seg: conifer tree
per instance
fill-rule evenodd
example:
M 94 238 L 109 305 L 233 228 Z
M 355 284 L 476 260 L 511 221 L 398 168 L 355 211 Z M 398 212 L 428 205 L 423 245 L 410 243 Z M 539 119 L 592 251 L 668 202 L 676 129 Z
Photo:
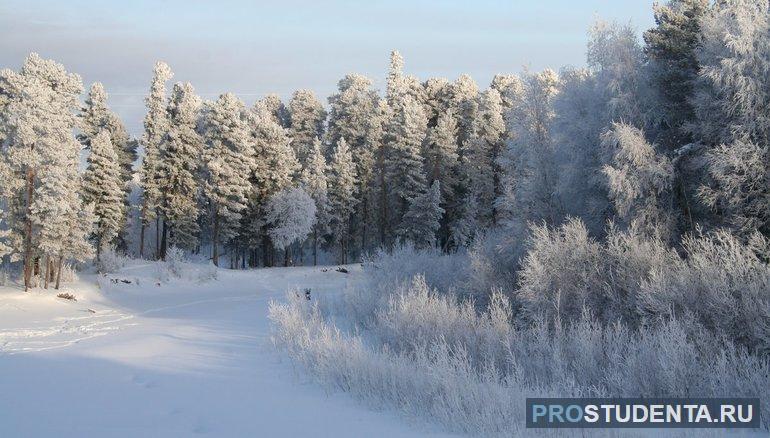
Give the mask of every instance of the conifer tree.
M 393 201 L 393 214 L 392 218 L 400 222 L 413 198 L 427 191 L 427 184 L 423 160 L 421 153 L 422 144 L 426 136 L 427 122 L 423 107 L 410 96 L 404 96 L 400 105 L 396 108 L 391 123 L 386 168 L 388 184 Z
M 317 265 L 317 251 L 319 238 L 328 232 L 330 208 L 329 207 L 328 188 L 327 167 L 326 160 L 323 154 L 323 148 L 320 140 L 317 137 L 312 144 L 312 148 L 301 176 L 301 183 L 307 193 L 311 196 L 315 203 L 316 209 L 317 220 L 313 227 L 312 235 L 313 243 L 313 265 Z
M 199 212 L 198 205 L 201 156 L 203 152 L 203 141 L 196 129 L 201 105 L 201 101 L 190 83 L 176 83 L 168 106 L 169 126 L 168 134 L 162 144 L 161 181 L 160 187 L 162 195 L 163 230 L 161 244 L 161 257 L 165 258 L 167 246 L 173 246 L 190 251 L 197 246 L 199 227 L 198 222 Z
M 441 206 L 442 201 L 441 196 L 440 183 L 436 180 L 427 191 L 413 198 L 399 228 L 399 234 L 402 240 L 411 242 L 418 248 L 427 248 L 434 247 L 436 243 L 436 234 L 439 229 L 441 220 L 444 210 Z
M 220 96 L 217 101 L 207 106 L 205 113 L 204 128 L 204 137 L 206 144 L 204 155 L 204 191 L 212 219 L 212 262 L 219 267 L 219 247 L 221 243 L 228 244 L 237 236 L 243 212 L 246 207 L 251 184 L 249 180 L 249 173 L 252 168 L 251 161 L 254 157 L 245 115 L 246 109 L 244 104 L 231 93 L 227 93 Z
M 663 112 L 663 125 L 661 138 L 669 148 L 677 147 L 690 142 L 691 138 L 688 131 L 695 117 L 693 105 L 694 87 L 699 68 L 696 52 L 700 37 L 700 23 L 709 7 L 709 0 L 672 0 L 664 4 L 653 5 L 656 26 L 644 32 L 645 53 L 653 64 L 652 77 Z
M 31 287 L 36 263 L 41 255 L 50 255 L 40 253 L 41 227 L 46 225 L 46 252 L 50 252 L 50 238 L 62 229 L 49 222 L 50 203 L 58 203 L 54 208 L 63 211 L 76 211 L 80 208 L 79 199 L 76 195 L 77 188 L 70 179 L 77 179 L 77 160 L 80 148 L 72 134 L 76 124 L 75 112 L 79 105 L 78 99 L 82 89 L 82 83 L 79 76 L 69 73 L 59 64 L 33 53 L 28 56 L 20 72 L 5 70 L 0 73 L 5 91 L 11 98 L 4 109 L 14 116 L 5 119 L 4 178 L 3 184 L 8 197 L 7 204 L 12 210 L 8 216 L 12 236 L 8 241 L 14 253 L 23 259 L 25 290 Z
M 293 95 L 288 107 L 289 123 L 289 134 L 291 138 L 291 143 L 298 160 L 303 169 L 306 167 L 309 155 L 312 153 L 315 138 L 323 138 L 324 130 L 324 125 L 326 118 L 326 112 L 323 106 L 312 91 L 308 90 L 298 90 Z
M 88 165 L 83 177 L 82 189 L 84 202 L 94 205 L 94 213 L 96 220 L 96 227 L 94 234 L 98 261 L 102 250 L 112 246 L 124 224 L 125 218 L 125 208 L 117 154 L 107 131 L 103 130 L 90 139 L 90 154 L 87 161 Z
M 347 263 L 348 247 L 350 236 L 350 218 L 354 211 L 357 202 L 356 191 L 356 171 L 352 156 L 345 139 L 341 138 L 334 151 L 330 165 L 328 179 L 330 222 L 331 234 L 333 242 L 339 245 L 341 263 Z
M 169 127 L 168 115 L 166 109 L 166 84 L 173 76 L 169 66 L 162 62 L 157 62 L 155 66 L 149 95 L 146 99 L 148 111 L 144 120 L 144 132 L 141 142 L 144 148 L 144 155 L 140 170 L 140 183 L 142 191 L 140 242 L 140 257 L 144 257 L 145 237 L 145 230 L 155 220 L 156 236 L 155 242 L 156 246 L 155 256 L 160 257 L 160 212 L 162 197 L 161 189 L 163 142 L 168 133 Z

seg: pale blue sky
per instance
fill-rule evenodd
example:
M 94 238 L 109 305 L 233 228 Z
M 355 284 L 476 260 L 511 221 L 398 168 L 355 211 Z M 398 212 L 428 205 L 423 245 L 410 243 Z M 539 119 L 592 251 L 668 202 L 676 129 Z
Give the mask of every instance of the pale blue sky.
M 219 0 L 109 1 L 83 0 L 1 0 L 0 5 L 0 67 L 18 68 L 30 50 L 62 62 L 68 69 L 81 75 L 87 87 L 93 81 L 102 81 L 110 94 L 110 105 L 122 116 L 133 135 L 140 132 L 144 109 L 142 100 L 147 91 L 154 60 L 168 61 L 175 73 L 174 81 L 191 81 L 203 98 L 210 99 L 225 91 L 235 91 L 249 104 L 266 93 L 275 92 L 287 99 L 296 88 L 311 88 L 324 102 L 344 73 L 357 72 L 371 77 L 378 88 L 383 88 L 390 50 L 399 49 L 405 57 L 406 72 L 420 77 L 439 76 L 455 79 L 461 73 L 470 73 L 483 89 L 496 73 L 519 72 L 525 65 L 532 69 L 584 64 L 587 29 L 596 17 L 632 23 L 640 32 L 653 24 L 651 0 L 416 1 L 412 0 L 370 1 L 320 1 L 304 0 L 258 1 Z

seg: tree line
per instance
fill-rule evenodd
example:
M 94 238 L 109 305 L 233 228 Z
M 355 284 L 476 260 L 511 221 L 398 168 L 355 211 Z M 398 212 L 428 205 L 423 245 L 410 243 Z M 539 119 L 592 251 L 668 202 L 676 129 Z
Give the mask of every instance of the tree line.
M 558 225 L 570 217 L 580 217 L 594 236 L 604 237 L 608 221 L 677 243 L 685 234 L 705 228 L 726 228 L 748 240 L 753 233 L 770 234 L 770 56 L 770 22 L 767 2 L 747 0 L 674 0 L 654 8 L 656 25 L 639 37 L 632 26 L 598 21 L 589 30 L 586 67 L 496 76 L 483 91 L 471 77 L 420 79 L 404 73 L 404 59 L 394 50 L 383 95 L 366 76 L 348 73 L 325 105 L 309 90 L 297 90 L 286 103 L 270 94 L 249 107 L 231 92 L 204 103 L 190 83 L 167 84 L 174 76 L 168 64 L 157 62 L 149 90 L 143 136 L 132 140 L 118 117 L 108 108 L 105 88 L 96 82 L 81 105 L 82 81 L 55 62 L 31 53 L 20 70 L 0 72 L 0 181 L 2 218 L 0 248 L 6 262 L 21 262 L 26 287 L 35 275 L 54 282 L 63 262 L 82 261 L 111 248 L 161 260 L 171 246 L 194 252 L 208 251 L 215 265 L 226 252 L 232 268 L 274 264 L 311 254 L 315 263 L 319 247 L 333 251 L 344 264 L 378 248 L 391 248 L 403 242 L 451 251 L 467 247 L 488 230 L 503 230 L 512 240 L 523 240 L 531 222 Z M 87 168 L 80 172 L 81 149 L 87 150 Z

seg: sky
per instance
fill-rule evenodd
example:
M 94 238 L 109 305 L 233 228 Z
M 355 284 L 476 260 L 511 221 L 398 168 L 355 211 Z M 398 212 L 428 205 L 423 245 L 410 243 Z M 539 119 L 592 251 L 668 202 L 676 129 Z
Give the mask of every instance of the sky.
M 110 95 L 109 105 L 122 117 L 131 135 L 140 135 L 145 110 L 143 100 L 148 91 L 153 65 L 158 59 L 167 62 L 175 73 L 173 81 L 190 81 L 203 99 L 213 99 L 227 90 L 238 94 L 248 105 L 268 93 L 277 93 L 287 101 L 294 89 L 312 89 L 323 102 L 335 91 L 338 80 L 351 71 L 371 77 L 377 89 L 383 90 L 391 50 L 398 49 L 405 58 L 405 72 L 422 78 L 443 76 L 451 80 L 467 72 L 485 89 L 496 73 L 519 73 L 525 67 L 531 70 L 584 65 L 587 29 L 598 18 L 632 24 L 640 33 L 653 25 L 652 0 L 561 0 L 495 1 L 349 0 L 213 1 L 191 0 L 1 0 L 0 5 L 0 68 L 18 69 L 30 51 L 63 63 L 69 71 L 80 74 L 87 88 L 93 81 L 101 81 Z

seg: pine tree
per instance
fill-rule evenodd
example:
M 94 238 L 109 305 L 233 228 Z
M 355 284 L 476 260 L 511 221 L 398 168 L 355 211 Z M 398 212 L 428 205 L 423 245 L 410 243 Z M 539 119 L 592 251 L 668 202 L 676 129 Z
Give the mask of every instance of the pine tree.
M 75 112 L 79 105 L 78 98 L 83 89 L 79 76 L 66 72 L 63 66 L 32 53 L 25 61 L 19 73 L 4 69 L 0 75 L 6 94 L 12 97 L 4 109 L 14 117 L 7 118 L 4 129 L 5 145 L 4 183 L 8 207 L 12 210 L 8 216 L 12 236 L 8 241 L 14 253 L 24 260 L 24 280 L 25 290 L 32 286 L 32 278 L 35 265 L 40 256 L 41 227 L 47 227 L 44 242 L 46 251 L 50 252 L 49 237 L 55 235 L 53 222 L 49 223 L 48 204 L 57 203 L 57 209 L 73 211 L 80 208 L 78 196 L 71 197 L 72 178 L 77 179 L 77 166 L 73 166 L 79 154 L 79 147 L 72 134 L 76 124 Z
M 108 108 L 107 103 L 108 96 L 101 83 L 97 82 L 92 85 L 84 106 L 79 115 L 81 132 L 77 137 L 85 148 L 89 149 L 95 136 L 104 131 L 108 133 L 118 161 L 118 168 L 125 213 L 129 208 L 129 197 L 131 189 L 130 183 L 133 178 L 133 164 L 137 158 L 136 150 L 137 146 L 136 142 L 130 139 L 123 124 L 118 116 Z M 118 238 L 118 246 L 125 249 L 127 245 L 124 227 L 120 228 Z M 126 220 L 122 220 L 120 224 L 125 224 Z
M 245 117 L 246 107 L 233 93 L 227 93 L 220 96 L 216 102 L 207 105 L 204 120 L 204 136 L 206 147 L 203 157 L 204 177 L 203 189 L 212 218 L 212 262 L 219 267 L 219 247 L 221 243 L 229 244 L 237 236 L 251 186 L 249 175 L 252 168 L 253 152 L 247 122 Z
M 436 243 L 436 234 L 439 229 L 441 220 L 444 210 L 441 206 L 442 201 L 441 196 L 440 183 L 436 180 L 426 192 L 413 198 L 399 228 L 399 235 L 403 240 L 411 242 L 418 248 L 427 248 L 434 247 Z
M 298 90 L 293 95 L 289 103 L 288 111 L 289 117 L 289 133 L 295 154 L 303 169 L 306 167 L 309 155 L 312 153 L 313 143 L 316 138 L 323 138 L 324 130 L 324 125 L 326 118 L 326 112 L 322 105 L 318 100 L 313 92 L 309 90 Z
M 700 22 L 709 7 L 709 0 L 672 0 L 664 5 L 654 4 L 655 26 L 644 33 L 645 46 L 644 51 L 653 64 L 653 80 L 663 108 L 663 132 L 661 138 L 670 148 L 689 143 L 691 139 L 688 130 L 695 117 L 693 105 L 694 85 L 699 69 L 696 51 L 700 37 Z
M 376 155 L 381 141 L 379 132 L 381 122 L 378 111 L 380 99 L 371 87 L 371 80 L 363 76 L 350 74 L 338 82 L 339 92 L 329 97 L 330 109 L 327 143 L 331 145 L 337 144 L 343 137 L 349 146 L 356 168 L 358 181 L 356 192 L 358 197 L 356 205 L 358 209 L 351 222 L 352 232 L 360 237 L 360 246 L 364 251 L 368 245 L 368 236 L 374 228 L 372 217 L 372 189 Z
M 146 100 L 148 111 L 143 123 L 145 131 L 141 142 L 145 151 L 140 170 L 140 183 L 142 190 L 141 223 L 140 238 L 140 257 L 144 257 L 145 233 L 146 229 L 154 220 L 156 227 L 156 257 L 160 257 L 160 213 L 162 195 L 160 187 L 162 171 L 163 143 L 169 129 L 168 115 L 166 109 L 166 84 L 173 76 L 169 66 L 161 61 L 155 64 L 153 79 L 150 88 L 150 93 Z
M 453 110 L 456 115 L 458 122 L 458 144 L 461 158 L 469 140 L 473 135 L 473 130 L 475 126 L 474 122 L 477 118 L 479 89 L 475 81 L 469 75 L 463 74 L 454 82 L 452 89 Z
M 269 94 L 255 103 L 255 112 L 264 111 L 264 114 L 268 116 L 272 121 L 283 128 L 287 128 L 290 123 L 290 113 L 277 94 Z
M 198 206 L 200 166 L 203 149 L 203 141 L 196 129 L 201 103 L 200 98 L 195 95 L 192 85 L 188 83 L 176 83 L 168 106 L 169 126 L 168 134 L 162 143 L 161 182 L 162 204 L 161 209 L 164 220 L 161 244 L 161 255 L 164 259 L 168 245 L 191 251 L 197 246 L 199 228 L 198 221 L 199 213 Z
M 94 205 L 94 213 L 96 220 L 96 228 L 94 232 L 98 261 L 102 250 L 111 247 L 114 243 L 125 222 L 125 208 L 117 154 L 107 131 L 103 130 L 89 140 L 91 150 L 87 161 L 88 166 L 83 176 L 82 190 L 84 202 Z
M 347 263 L 348 245 L 350 238 L 350 218 L 354 211 L 357 202 L 356 191 L 356 171 L 352 156 L 345 139 L 341 138 L 333 154 L 329 170 L 328 181 L 329 199 L 330 225 L 332 238 L 335 243 L 339 244 L 340 250 L 341 263 Z
M 326 160 L 323 153 L 323 148 L 320 140 L 317 137 L 312 144 L 312 148 L 301 176 L 301 183 L 305 190 L 314 200 L 316 207 L 317 220 L 313 227 L 313 261 L 314 267 L 317 263 L 317 251 L 319 238 L 328 232 L 330 210 L 329 208 L 327 168 Z

